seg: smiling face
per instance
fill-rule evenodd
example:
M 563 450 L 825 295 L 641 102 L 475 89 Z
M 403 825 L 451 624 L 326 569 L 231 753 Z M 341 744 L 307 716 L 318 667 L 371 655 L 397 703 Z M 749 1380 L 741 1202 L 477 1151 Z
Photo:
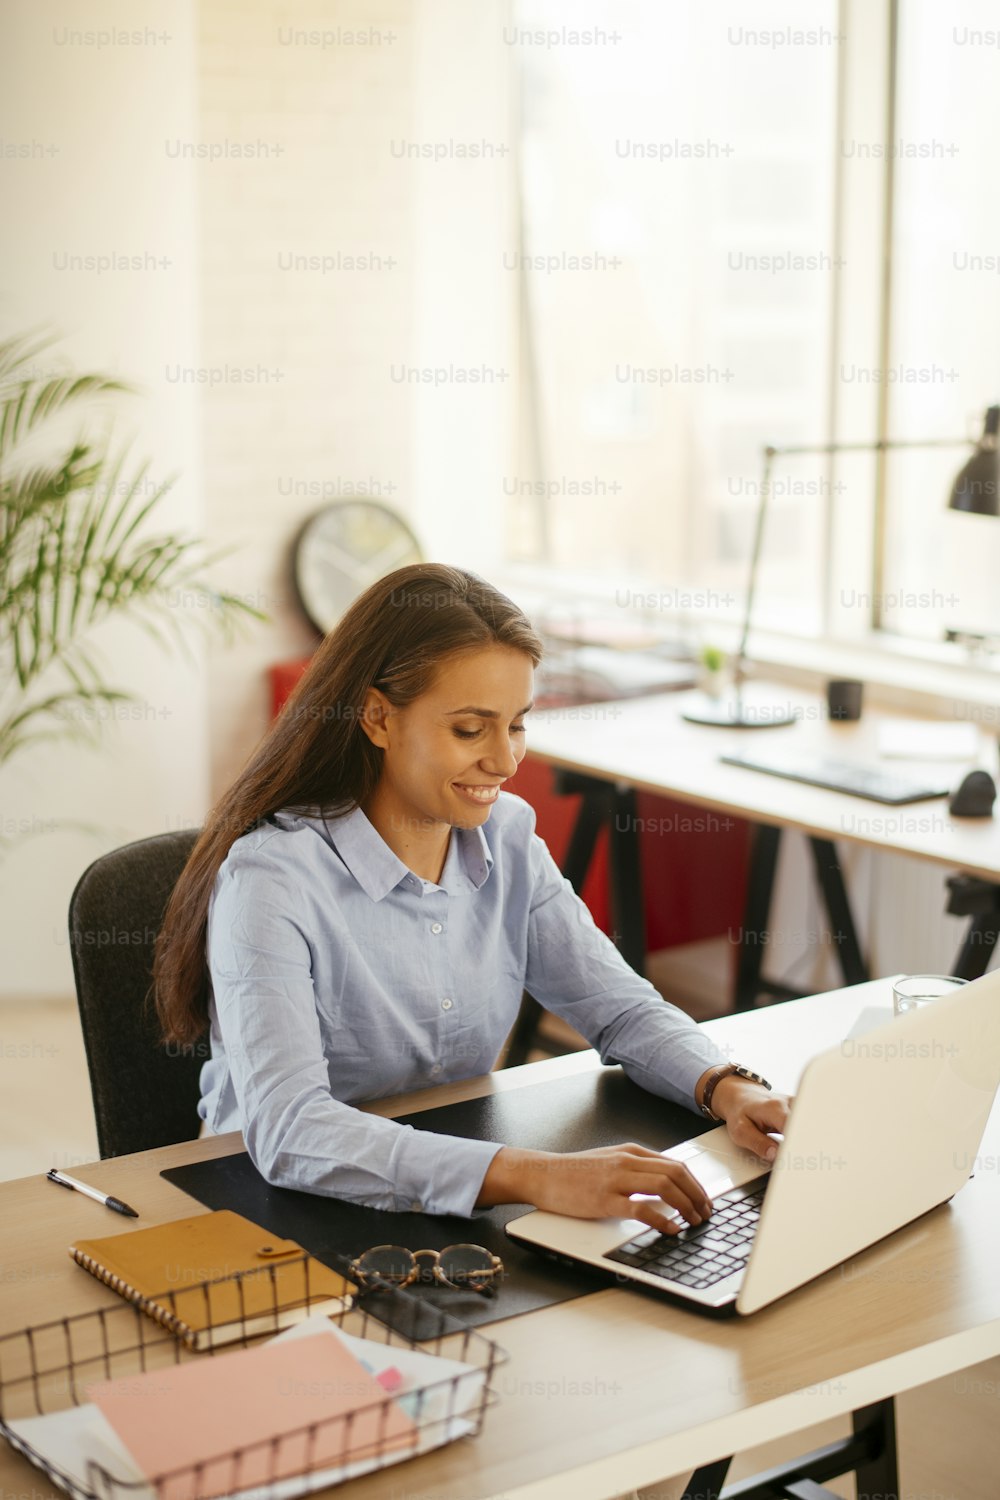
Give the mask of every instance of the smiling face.
M 528 655 L 510 647 L 495 645 L 445 658 L 424 694 L 403 708 L 393 708 L 382 693 L 372 688 L 366 698 L 363 729 L 383 753 L 382 775 L 366 813 L 390 846 L 436 834 L 444 841 L 451 826 L 470 828 L 485 824 L 503 783 L 513 776 L 525 752 L 524 715 L 532 705 L 533 663 Z

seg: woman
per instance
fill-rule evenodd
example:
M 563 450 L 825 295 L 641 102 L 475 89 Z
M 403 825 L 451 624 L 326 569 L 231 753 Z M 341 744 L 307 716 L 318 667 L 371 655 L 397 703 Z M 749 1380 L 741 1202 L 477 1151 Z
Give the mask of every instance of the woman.
M 156 952 L 156 996 L 165 1039 L 186 1044 L 210 1027 L 211 1057 L 202 1070 L 200 1113 L 214 1133 L 241 1128 L 252 1161 L 269 1182 L 388 1209 L 469 1215 L 476 1209 L 513 1201 L 581 1217 L 629 1216 L 676 1233 L 672 1210 L 694 1225 L 711 1212 L 708 1197 L 688 1169 L 636 1144 L 563 1155 L 437 1135 L 357 1111 L 353 1103 L 487 1072 L 516 1018 L 523 987 L 580 1031 L 602 1056 L 649 1090 L 696 1109 L 711 1085 L 711 1107 L 737 1143 L 771 1160 L 775 1148 L 767 1133 L 784 1129 L 788 1101 L 729 1071 L 726 1059 L 692 1022 L 631 970 L 559 873 L 524 802 L 503 790 L 522 758 L 540 642 L 520 609 L 479 577 L 447 566 L 414 564 L 369 587 L 326 638 L 282 714 L 210 817 L 170 902 Z

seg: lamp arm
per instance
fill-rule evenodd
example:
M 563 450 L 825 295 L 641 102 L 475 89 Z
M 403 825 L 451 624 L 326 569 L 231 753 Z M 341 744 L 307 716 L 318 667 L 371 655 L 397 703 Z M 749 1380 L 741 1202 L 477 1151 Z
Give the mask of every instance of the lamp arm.
M 781 451 L 769 445 L 763 449 L 764 459 L 759 502 L 757 510 L 751 559 L 747 588 L 747 594 L 740 639 L 734 666 L 734 685 L 739 695 L 745 675 L 746 654 L 753 611 L 754 598 L 770 491 L 770 480 L 774 457 Z
M 954 439 L 920 439 L 908 440 L 884 439 L 866 442 L 836 442 L 821 444 L 779 446 L 767 445 L 763 448 L 763 465 L 760 496 L 757 512 L 741 634 L 733 669 L 734 685 L 739 695 L 744 680 L 748 641 L 752 620 L 753 606 L 767 511 L 770 495 L 771 474 L 775 457 L 856 452 L 874 452 L 892 449 L 920 449 L 968 446 L 970 438 L 963 437 Z

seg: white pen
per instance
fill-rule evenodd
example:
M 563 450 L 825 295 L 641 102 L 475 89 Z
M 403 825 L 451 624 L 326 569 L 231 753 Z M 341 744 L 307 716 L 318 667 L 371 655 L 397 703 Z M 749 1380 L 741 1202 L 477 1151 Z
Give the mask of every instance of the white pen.
M 121 1200 L 105 1194 L 94 1188 L 53 1168 L 47 1174 L 47 1179 L 62 1186 L 82 1193 L 103 1204 L 107 1207 L 126 1216 L 139 1217 L 138 1212 Z

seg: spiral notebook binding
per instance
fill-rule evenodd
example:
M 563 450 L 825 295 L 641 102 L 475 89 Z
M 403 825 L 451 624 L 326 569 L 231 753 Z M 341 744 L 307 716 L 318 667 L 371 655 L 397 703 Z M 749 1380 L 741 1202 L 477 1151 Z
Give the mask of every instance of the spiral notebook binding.
M 195 1343 L 195 1334 L 190 1325 L 155 1299 L 145 1296 L 121 1277 L 84 1252 L 72 1249 L 72 1257 L 79 1265 L 147 1315 L 151 1317 L 190 1347 Z

